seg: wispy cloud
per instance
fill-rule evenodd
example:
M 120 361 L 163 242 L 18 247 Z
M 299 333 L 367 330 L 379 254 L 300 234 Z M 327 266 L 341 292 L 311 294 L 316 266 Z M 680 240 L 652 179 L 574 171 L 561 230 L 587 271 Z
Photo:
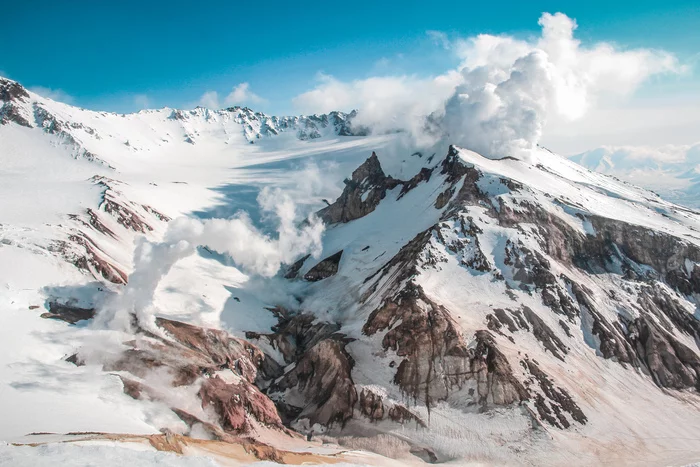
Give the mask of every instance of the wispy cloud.
M 429 30 L 425 32 L 429 38 L 434 42 L 434 44 L 445 49 L 451 49 L 451 43 L 448 38 L 447 34 L 441 31 L 433 30 Z
M 43 97 L 51 99 L 55 101 L 62 102 L 68 104 L 72 104 L 76 101 L 72 96 L 60 89 L 53 89 L 45 87 L 39 86 L 28 87 L 29 91 L 33 92 Z
M 137 94 L 133 96 L 133 103 L 139 110 L 151 108 L 153 105 L 152 101 L 147 94 Z
M 222 100 L 217 91 L 209 91 L 203 94 L 199 100 L 199 104 L 206 108 L 215 109 L 237 105 L 263 104 L 268 101 L 252 91 L 248 82 L 243 82 L 233 87 L 231 91 Z

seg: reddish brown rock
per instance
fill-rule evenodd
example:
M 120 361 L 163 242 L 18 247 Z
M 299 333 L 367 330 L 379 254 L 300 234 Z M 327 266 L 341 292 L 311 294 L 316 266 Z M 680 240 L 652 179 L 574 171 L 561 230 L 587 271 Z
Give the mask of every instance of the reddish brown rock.
M 252 429 L 250 417 L 262 424 L 280 429 L 284 428 L 278 414 L 274 403 L 255 386 L 245 381 L 241 381 L 237 383 L 228 383 L 216 376 L 204 379 L 199 395 L 202 400 L 202 405 L 205 409 L 208 406 L 212 406 L 219 417 L 221 426 L 225 431 L 235 433 L 247 433 Z

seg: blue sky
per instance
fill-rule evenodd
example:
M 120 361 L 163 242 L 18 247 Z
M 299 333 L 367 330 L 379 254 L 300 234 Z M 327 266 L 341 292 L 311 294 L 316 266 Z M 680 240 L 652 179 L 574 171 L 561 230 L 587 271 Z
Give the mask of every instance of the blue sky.
M 253 91 L 266 99 L 257 106 L 268 112 L 292 113 L 291 97 L 314 87 L 319 71 L 344 80 L 387 74 L 433 75 L 455 66 L 459 60 L 428 37 L 426 30 L 442 31 L 453 37 L 487 33 L 527 37 L 538 33 L 537 19 L 543 11 L 561 11 L 578 21 L 577 37 L 584 41 L 610 40 L 625 46 L 662 48 L 674 53 L 682 60 L 691 60 L 700 50 L 700 5 L 696 2 L 605 1 L 571 2 L 363 1 L 348 2 L 258 2 L 122 1 L 118 2 L 70 1 L 4 2 L 0 43 L 5 45 L 0 56 L 0 72 L 30 87 L 39 86 L 64 93 L 77 105 L 100 110 L 131 111 L 143 106 L 185 106 L 196 102 L 203 93 L 212 90 L 225 94 L 237 83 L 248 82 Z M 693 86 L 695 81 L 684 80 L 683 86 Z

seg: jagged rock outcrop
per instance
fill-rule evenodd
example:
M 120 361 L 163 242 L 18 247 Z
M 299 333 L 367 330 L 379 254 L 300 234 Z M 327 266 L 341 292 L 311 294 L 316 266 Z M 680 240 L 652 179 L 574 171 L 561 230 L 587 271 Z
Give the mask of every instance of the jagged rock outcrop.
M 564 362 L 568 349 L 561 340 L 552 330 L 532 309 L 524 305 L 519 309 L 515 310 L 505 309 L 494 309 L 494 314 L 487 315 L 488 328 L 493 331 L 503 335 L 501 328 L 505 327 L 511 335 L 519 330 L 524 330 L 532 333 L 537 340 L 542 344 L 545 349 L 557 358 Z M 513 342 L 515 342 L 511 336 L 506 336 Z
M 276 399 L 275 393 L 286 392 L 284 399 L 296 400 L 299 396 L 307 402 L 301 407 L 289 407 L 293 404 L 284 404 L 295 412 L 295 420 L 308 419 L 310 425 L 319 424 L 326 426 L 344 423 L 353 416 L 354 407 L 358 398 L 351 375 L 354 361 L 345 349 L 346 341 L 340 336 L 334 335 L 319 341 L 301 355 L 292 369 L 270 387 L 269 393 Z
M 552 425 L 561 428 L 569 428 L 571 424 L 566 415 L 568 413 L 571 419 L 581 424 L 587 423 L 587 417 L 565 389 L 556 386 L 549 376 L 542 370 L 536 362 L 526 358 L 527 359 L 521 360 L 521 365 L 534 377 L 528 381 L 528 386 L 534 390 L 533 383 L 537 383 L 540 392 L 535 392 L 534 403 L 537 411 L 542 420 L 546 421 Z
M 342 257 L 343 252 L 342 250 L 326 258 L 311 268 L 304 276 L 305 280 L 313 282 L 328 278 L 336 274 L 338 270 L 340 261 Z
M 328 224 L 345 223 L 365 216 L 375 210 L 377 206 L 386 196 L 386 192 L 401 185 L 401 190 L 398 195 L 399 199 L 423 182 L 429 181 L 433 172 L 432 168 L 423 168 L 413 177 L 407 181 L 399 180 L 385 174 L 375 152 L 372 152 L 371 156 L 353 172 L 351 178 L 344 180 L 345 187 L 339 198 L 333 203 L 319 211 L 317 215 Z
M 279 307 L 276 311 L 279 321 L 271 334 L 262 335 L 254 333 L 246 333 L 247 339 L 264 339 L 282 354 L 285 361 L 277 363 L 293 365 L 291 370 L 284 372 L 280 365 L 268 367 L 261 376 L 263 380 L 258 383 L 266 389 L 266 393 L 277 401 L 285 421 L 293 424 L 301 420 L 307 420 L 310 425 L 317 423 L 327 426 L 335 424 L 343 424 L 353 416 L 354 407 L 358 398 L 351 375 L 354 361 L 345 348 L 349 340 L 341 334 L 337 333 L 339 326 L 318 320 L 311 314 L 293 314 Z M 289 401 L 304 401 L 303 405 Z
M 415 402 L 419 401 L 430 408 L 439 401 L 447 399 L 451 392 L 460 390 L 468 385 L 477 391 L 473 401 L 483 407 L 490 404 L 503 405 L 527 399 L 527 393 L 513 374 L 508 362 L 498 350 L 491 336 L 484 332 L 476 333 L 476 349 L 470 348 L 450 316 L 448 311 L 428 298 L 419 286 L 409 285 L 395 299 L 389 300 L 371 314 L 363 328 L 364 334 L 371 336 L 381 331 L 388 330 L 382 340 L 383 349 L 395 351 L 396 355 L 403 358 L 396 371 L 394 381 Z
M 382 199 L 386 196 L 386 192 L 401 184 L 401 181 L 385 175 L 382 169 L 377 155 L 373 152 L 369 158 L 353 172 L 351 178 L 345 180 L 345 187 L 341 195 L 334 203 L 318 212 L 318 216 L 327 223 L 331 224 L 341 222 L 348 222 L 364 216 L 373 211 Z
M 42 313 L 41 318 L 61 320 L 71 324 L 75 324 L 81 321 L 90 320 L 95 316 L 96 310 L 93 308 L 85 308 L 69 303 L 61 303 L 54 301 L 48 303 L 49 311 Z
M 278 307 L 275 312 L 280 321 L 271 334 L 245 333 L 248 339 L 265 341 L 281 353 L 285 361 L 280 365 L 268 366 L 262 365 L 258 384 L 276 403 L 284 422 L 289 425 L 307 427 L 317 424 L 327 427 L 341 427 L 352 418 L 365 417 L 371 421 L 389 420 L 400 424 L 414 422 L 419 426 L 426 426 L 424 422 L 401 403 L 389 400 L 365 387 L 359 389 L 351 377 L 355 361 L 345 348 L 351 339 L 338 332 L 339 325 L 321 321 L 311 314 L 294 314 Z M 281 367 L 285 364 L 289 365 L 286 370 Z
M 13 122 L 19 125 L 27 127 L 31 127 L 30 123 L 22 111 L 18 103 L 26 102 L 29 98 L 29 94 L 19 83 L 9 80 L 0 77 L 0 102 L 2 102 L 0 109 L 0 124 L 6 124 Z
M 662 387 L 676 389 L 694 388 L 700 392 L 700 357 L 692 350 L 674 338 L 651 320 L 647 318 L 639 318 L 628 325 L 630 341 L 634 344 L 640 360 L 643 361 L 657 384 Z
M 303 266 L 305 262 L 312 255 L 307 254 L 292 264 L 286 271 L 284 277 L 287 279 L 291 279 L 296 278 L 299 272 Z

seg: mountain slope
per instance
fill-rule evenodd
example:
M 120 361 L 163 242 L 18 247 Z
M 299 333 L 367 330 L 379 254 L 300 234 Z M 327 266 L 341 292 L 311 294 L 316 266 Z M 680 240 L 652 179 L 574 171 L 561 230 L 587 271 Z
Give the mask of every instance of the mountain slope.
M 244 109 L 142 112 L 126 116 L 89 112 L 43 99 L 3 80 L 0 137 L 9 203 L 4 207 L 0 256 L 7 265 L 0 272 L 0 294 L 10 304 L 2 315 L 9 351 L 2 362 L 6 412 L 19 422 L 1 433 L 6 440 L 34 431 L 98 431 L 148 434 L 161 430 L 233 443 L 261 443 L 268 449 L 322 449 L 289 430 L 326 437 L 345 447 L 367 449 L 408 464 L 448 461 L 522 465 L 679 464 L 699 459 L 700 324 L 696 307 L 700 286 L 700 214 L 660 199 L 655 194 L 589 170 L 540 148 L 528 160 L 490 159 L 446 142 L 417 151 L 402 134 L 372 135 L 352 130 L 352 115 L 274 118 Z M 294 257 L 295 240 L 317 221 L 293 214 L 313 209 L 326 225 L 320 249 L 305 248 Z M 257 264 L 233 245 L 239 240 L 256 257 L 279 247 L 284 268 L 272 276 L 249 266 Z M 126 327 L 105 327 L 109 311 L 126 314 Z M 49 404 L 62 410 L 61 419 L 40 414 Z M 67 395 L 58 390 L 66 380 L 77 392 Z M 390 459 L 367 456 L 362 462 L 390 463 Z M 87 404 L 98 417 L 81 413 Z M 269 204 L 281 219 L 271 219 Z

